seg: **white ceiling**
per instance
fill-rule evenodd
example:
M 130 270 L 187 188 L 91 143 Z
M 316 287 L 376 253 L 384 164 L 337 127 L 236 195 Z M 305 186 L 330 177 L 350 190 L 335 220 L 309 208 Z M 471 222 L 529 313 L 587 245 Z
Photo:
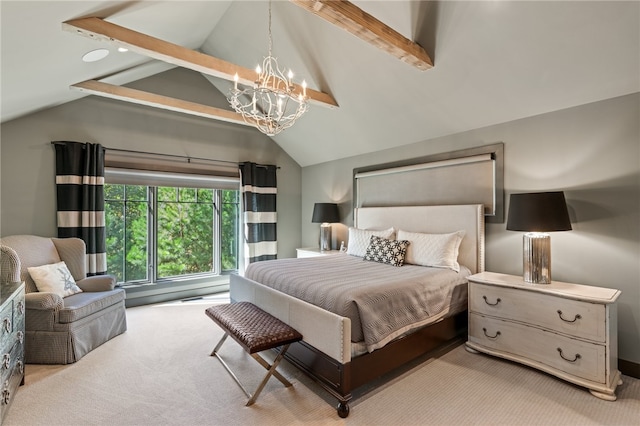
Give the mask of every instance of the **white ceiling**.
M 334 110 L 315 105 L 292 127 L 273 139 L 302 166 L 372 152 L 640 91 L 640 1 L 532 2 L 494 0 L 465 2 L 357 1 L 353 3 L 425 48 L 434 61 L 434 68 L 423 73 L 289 2 L 279 1 L 273 3 L 273 28 L 274 56 L 296 73 L 295 81 L 306 80 L 312 88 L 331 94 L 341 107 Z M 252 69 L 267 51 L 267 3 L 263 1 L 141 1 L 119 2 L 89 1 L 4 1 L 0 2 L 1 26 L 1 116 L 2 122 L 86 96 L 68 88 L 71 84 L 115 74 L 107 81 L 123 84 L 167 70 L 170 66 L 130 52 L 119 54 L 113 46 L 62 31 L 62 21 L 96 15 L 116 24 L 203 52 Z M 97 63 L 83 63 L 80 58 L 85 52 L 100 47 L 108 47 L 112 54 Z M 225 94 L 230 83 L 210 77 L 215 87 Z

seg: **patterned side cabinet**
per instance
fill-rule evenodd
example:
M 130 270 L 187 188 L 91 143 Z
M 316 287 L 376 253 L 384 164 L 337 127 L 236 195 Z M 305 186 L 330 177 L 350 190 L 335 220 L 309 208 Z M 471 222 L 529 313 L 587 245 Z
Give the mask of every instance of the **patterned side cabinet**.
M 469 276 L 469 332 L 467 348 L 470 352 L 478 351 L 518 362 L 541 370 L 588 389 L 596 397 L 611 401 L 616 400 L 615 388 L 622 383 L 617 364 L 617 310 L 616 301 L 620 294 L 620 290 L 558 282 L 554 281 L 550 284 L 537 284 L 525 283 L 522 277 L 486 272 Z
M 1 283 L 0 332 L 0 425 L 6 414 L 13 400 L 18 387 L 24 383 L 24 352 L 25 330 L 25 283 Z

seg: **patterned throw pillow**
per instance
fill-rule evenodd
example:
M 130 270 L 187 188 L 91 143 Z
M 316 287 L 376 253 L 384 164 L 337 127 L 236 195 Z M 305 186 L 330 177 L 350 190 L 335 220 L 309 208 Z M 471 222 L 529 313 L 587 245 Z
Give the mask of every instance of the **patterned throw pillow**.
M 368 246 L 363 260 L 373 261 L 399 267 L 403 265 L 407 247 L 409 246 L 410 242 L 406 240 L 391 240 L 375 236 L 371 236 L 369 246 Z
M 57 294 L 62 297 L 65 297 L 82 291 L 77 285 L 65 262 L 62 261 L 57 263 L 36 267 L 27 267 L 28 271 L 34 281 L 39 292 L 49 292 Z

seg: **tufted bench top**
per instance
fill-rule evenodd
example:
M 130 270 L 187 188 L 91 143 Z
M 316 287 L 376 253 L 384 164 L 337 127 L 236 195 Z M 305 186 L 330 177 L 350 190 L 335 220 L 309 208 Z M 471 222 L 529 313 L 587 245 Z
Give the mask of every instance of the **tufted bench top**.
M 302 336 L 298 331 L 249 302 L 239 302 L 230 304 L 216 305 L 206 309 L 205 313 L 246 350 L 250 354 L 262 351 L 301 340 Z

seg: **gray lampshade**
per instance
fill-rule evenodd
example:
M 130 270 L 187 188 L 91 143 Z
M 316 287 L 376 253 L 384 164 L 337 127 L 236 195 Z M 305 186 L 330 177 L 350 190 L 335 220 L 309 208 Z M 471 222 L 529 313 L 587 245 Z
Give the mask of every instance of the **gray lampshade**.
M 312 223 L 335 223 L 340 221 L 339 215 L 338 208 L 337 204 L 333 203 L 315 203 L 312 218 Z
M 506 229 L 514 231 L 537 232 L 567 231 L 572 229 L 563 191 L 552 192 L 530 193 L 511 194 L 507 225 Z

